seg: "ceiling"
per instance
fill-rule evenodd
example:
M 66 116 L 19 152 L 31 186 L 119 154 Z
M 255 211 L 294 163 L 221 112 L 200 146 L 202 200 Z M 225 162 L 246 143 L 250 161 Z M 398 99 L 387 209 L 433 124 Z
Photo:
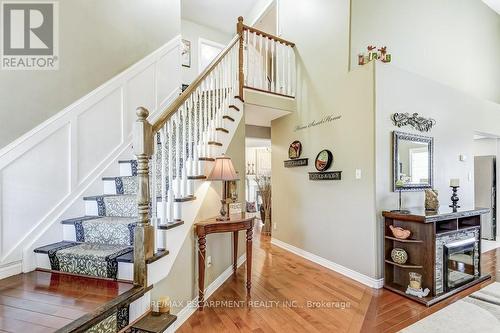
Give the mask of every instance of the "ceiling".
M 485 3 L 495 11 L 499 14 L 500 14 L 500 0 L 483 0 L 484 4 Z
M 251 12 L 256 3 L 256 0 L 181 0 L 181 10 L 182 18 L 217 29 L 232 34 L 236 34 L 236 28 L 237 18 L 240 16 L 247 17 Z
M 291 113 L 290 111 L 286 111 L 278 109 L 250 104 L 246 103 L 245 106 L 245 122 L 247 125 L 251 125 L 267 127 L 271 127 L 271 121 L 280 117 L 285 116 Z

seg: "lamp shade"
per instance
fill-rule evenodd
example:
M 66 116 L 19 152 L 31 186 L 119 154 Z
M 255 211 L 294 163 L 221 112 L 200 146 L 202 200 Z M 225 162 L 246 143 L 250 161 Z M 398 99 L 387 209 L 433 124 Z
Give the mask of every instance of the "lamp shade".
M 231 160 L 228 156 L 221 156 L 216 158 L 214 167 L 206 180 L 230 181 L 239 179 L 237 175 Z

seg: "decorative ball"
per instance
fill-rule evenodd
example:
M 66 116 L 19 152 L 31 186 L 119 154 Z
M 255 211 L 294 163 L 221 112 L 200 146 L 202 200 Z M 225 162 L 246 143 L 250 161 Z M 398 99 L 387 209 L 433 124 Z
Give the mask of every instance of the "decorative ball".
M 406 263 L 408 259 L 408 255 L 406 251 L 404 249 L 398 248 L 394 248 L 391 252 L 391 257 L 394 262 L 400 264 L 404 264 Z

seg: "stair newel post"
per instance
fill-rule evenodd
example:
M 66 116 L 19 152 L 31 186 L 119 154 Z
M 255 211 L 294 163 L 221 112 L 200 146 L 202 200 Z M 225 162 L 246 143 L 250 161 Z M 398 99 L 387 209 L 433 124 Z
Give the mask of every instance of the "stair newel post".
M 239 45 L 238 66 L 239 77 L 238 78 L 239 85 L 238 90 L 238 95 L 241 100 L 243 99 L 243 92 L 244 78 L 243 65 L 244 57 L 243 59 L 244 45 L 244 31 L 243 18 L 241 15 L 238 19 L 237 28 L 237 32 L 240 36 Z
M 149 113 L 147 109 L 139 107 L 136 112 L 138 118 L 134 125 L 133 147 L 134 153 L 137 158 L 137 169 L 138 189 L 137 193 L 138 211 L 138 222 L 134 230 L 134 284 L 146 286 L 147 282 L 147 269 L 146 260 L 152 257 L 154 253 L 154 229 L 150 223 L 150 204 L 149 173 L 149 161 L 153 152 L 153 138 L 151 125 L 147 120 Z

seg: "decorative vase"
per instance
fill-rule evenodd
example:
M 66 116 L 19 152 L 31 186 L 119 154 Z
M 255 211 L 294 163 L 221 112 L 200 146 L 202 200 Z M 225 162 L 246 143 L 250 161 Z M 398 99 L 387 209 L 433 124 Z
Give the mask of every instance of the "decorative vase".
M 264 221 L 263 232 L 264 235 L 271 235 L 271 218 L 270 216 L 266 216 Z
M 400 227 L 395 227 L 391 225 L 389 227 L 395 237 L 399 239 L 406 239 L 410 237 L 411 233 L 409 230 L 404 229 Z
M 406 251 L 404 249 L 400 248 L 394 248 L 391 252 L 391 257 L 394 262 L 400 264 L 404 264 L 406 263 L 408 259 L 408 255 Z
M 440 205 L 439 202 L 438 195 L 438 191 L 433 189 L 426 189 L 425 192 L 425 209 L 428 211 L 437 211 Z

